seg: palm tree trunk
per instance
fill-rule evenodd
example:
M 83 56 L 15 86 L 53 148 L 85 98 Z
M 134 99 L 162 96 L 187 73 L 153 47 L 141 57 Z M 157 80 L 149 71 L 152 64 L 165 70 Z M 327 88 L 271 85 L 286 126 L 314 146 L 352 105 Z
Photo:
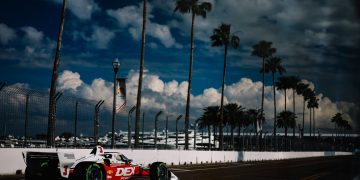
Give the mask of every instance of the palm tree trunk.
M 275 82 L 275 73 L 272 73 L 272 79 L 273 89 L 274 105 L 274 116 L 273 131 L 273 135 L 275 139 L 276 136 L 276 97 Z
M 286 112 L 287 108 L 287 100 L 286 102 L 287 98 L 287 92 L 285 88 L 284 90 L 284 94 L 285 98 L 284 97 L 285 100 L 284 109 Z
M 313 116 L 312 120 L 313 122 L 313 132 L 314 136 L 316 136 L 316 132 L 315 119 L 315 108 L 312 108 L 313 112 L 312 114 Z
M 284 122 L 285 130 L 285 147 L 287 144 L 287 130 L 288 126 L 287 128 L 288 123 L 287 120 L 288 120 L 286 116 L 285 120 L 286 118 L 286 122 Z M 284 107 L 286 113 L 287 108 L 286 104 L 287 106 L 287 100 L 286 102 L 287 98 L 287 91 L 288 90 L 284 89 L 285 102 Z
M 224 61 L 223 74 L 222 85 L 221 98 L 220 115 L 220 121 L 219 132 L 220 136 L 219 141 L 219 149 L 222 150 L 223 150 L 223 121 L 224 111 L 223 107 L 224 95 L 224 90 L 226 75 L 227 56 L 227 44 L 225 44 L 224 47 Z
M 312 113 L 311 108 L 309 108 L 310 116 L 309 122 L 310 130 L 310 138 L 312 135 L 312 122 L 311 121 L 312 117 Z
M 231 124 L 231 144 L 233 150 L 234 148 L 234 126 L 235 125 Z
M 261 109 L 261 117 L 263 117 L 263 110 L 264 108 L 263 109 L 264 101 L 264 88 L 265 84 L 264 86 L 265 81 L 264 83 L 265 79 L 265 71 L 263 71 L 262 74 L 262 94 Z M 265 70 L 265 59 L 263 56 L 262 61 L 263 59 L 262 64 L 262 69 Z
M 264 85 L 265 81 L 265 71 L 264 71 L 262 73 L 262 94 L 261 109 L 261 117 L 265 116 L 264 115 L 263 113 L 264 107 L 264 89 L 265 83 Z M 259 127 L 257 128 L 261 129 L 260 136 L 261 134 L 260 138 L 262 138 L 262 122 L 259 122 Z M 263 71 L 265 68 L 265 59 L 263 56 L 262 61 L 263 59 L 262 63 L 262 67 Z M 256 134 L 257 148 L 259 145 L 259 141 L 258 132 L 256 132 Z
M 303 98 L 303 116 L 302 129 L 302 139 L 304 136 L 304 130 L 305 116 L 305 101 L 306 103 L 305 98 Z
M 296 117 L 295 119 L 296 115 L 295 109 L 296 111 L 295 106 L 295 89 L 291 89 L 293 90 L 293 112 L 295 117 L 294 118 L 295 124 L 293 128 L 293 138 L 295 138 L 295 132 L 296 122 Z
M 56 84 L 58 76 L 58 70 L 60 63 L 60 51 L 62 43 L 62 38 L 64 27 L 65 18 L 66 14 L 67 0 L 63 0 L 62 12 L 61 13 L 60 25 L 58 33 L 57 43 L 55 59 L 53 66 L 52 76 L 51 83 L 49 98 L 48 122 L 47 139 L 47 145 L 49 146 L 53 146 L 55 134 L 54 133 L 56 117 L 55 116 L 55 104 Z
M 240 150 L 240 135 L 241 131 L 241 127 L 239 124 L 238 131 L 238 142 L 237 140 L 238 144 L 238 150 Z
M 211 127 L 209 124 L 207 130 L 208 128 L 208 137 L 209 135 L 208 144 L 208 150 L 211 150 Z
M 190 101 L 191 88 L 192 76 L 193 62 L 194 44 L 194 31 L 195 15 L 196 14 L 192 13 L 192 17 L 191 34 L 191 39 L 190 56 L 189 71 L 188 86 L 187 97 L 186 106 L 185 125 L 185 148 L 187 151 L 189 144 L 189 138 L 188 134 L 189 122 Z
M 147 0 L 144 0 L 143 3 L 143 18 L 142 37 L 141 51 L 140 64 L 139 79 L 137 97 L 136 113 L 135 132 L 135 142 L 134 147 L 137 148 L 138 148 L 139 142 L 139 135 L 140 119 L 141 101 L 142 93 L 141 88 L 142 90 L 142 85 L 143 73 L 144 65 L 145 45 L 146 31 L 147 11 Z

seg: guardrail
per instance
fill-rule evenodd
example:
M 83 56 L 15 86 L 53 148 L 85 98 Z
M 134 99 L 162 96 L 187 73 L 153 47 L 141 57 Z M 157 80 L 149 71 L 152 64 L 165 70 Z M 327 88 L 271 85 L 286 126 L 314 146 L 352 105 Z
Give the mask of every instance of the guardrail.
M 273 160 L 312 157 L 332 156 L 343 155 L 350 155 L 353 153 L 347 152 L 336 152 L 332 151 L 316 152 L 270 152 L 226 151 L 194 151 L 172 150 L 149 150 L 111 149 L 110 152 L 120 152 L 137 163 L 146 165 L 156 161 L 161 161 L 166 163 L 169 165 L 195 164 L 216 163 L 233 162 L 250 161 Z M 22 157 L 22 152 L 26 151 L 49 152 L 56 152 L 56 149 L 15 148 L 2 148 L 0 151 L 0 175 L 15 174 L 19 170 L 24 173 L 26 166 Z M 84 156 L 90 153 L 91 149 L 58 149 L 58 151 L 76 153 L 76 157 Z

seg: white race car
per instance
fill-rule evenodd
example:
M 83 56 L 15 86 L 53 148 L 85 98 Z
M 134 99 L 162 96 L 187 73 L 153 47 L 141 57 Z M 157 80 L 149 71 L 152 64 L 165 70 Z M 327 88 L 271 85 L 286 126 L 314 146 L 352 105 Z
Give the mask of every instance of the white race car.
M 133 163 L 131 159 L 126 158 L 123 154 L 116 152 L 105 152 L 102 146 L 96 146 L 89 155 L 76 159 L 74 153 L 64 152 L 56 151 L 58 152 L 23 152 L 23 157 L 27 166 L 25 172 L 25 179 L 30 180 L 46 179 L 47 180 L 58 179 L 91 180 L 116 180 L 139 179 L 162 180 L 179 180 L 171 171 L 170 172 L 164 163 L 160 162 L 155 162 L 150 165 L 150 167 L 145 167 L 141 165 Z

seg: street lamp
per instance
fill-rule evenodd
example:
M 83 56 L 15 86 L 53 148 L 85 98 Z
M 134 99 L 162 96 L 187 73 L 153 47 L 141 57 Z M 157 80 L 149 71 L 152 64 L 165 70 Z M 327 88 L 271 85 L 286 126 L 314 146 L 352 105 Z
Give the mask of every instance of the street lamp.
M 176 119 L 176 149 L 178 149 L 178 123 L 179 119 L 183 118 L 182 117 L 182 115 L 179 115 Z
M 158 122 L 158 118 L 163 112 L 164 111 L 160 111 L 156 114 L 155 119 L 155 140 L 154 138 L 155 149 L 157 149 L 157 128 L 158 124 L 157 126 Z
M 131 129 L 132 115 L 133 112 L 136 108 L 136 106 L 134 106 L 129 110 L 128 119 L 128 147 L 131 148 Z
M 114 81 L 113 98 L 113 105 L 112 122 L 112 135 L 111 146 L 114 150 L 115 146 L 115 123 L 116 107 L 116 94 L 117 84 L 116 82 L 117 78 L 117 74 L 120 64 L 119 60 L 116 57 L 112 63 L 114 72 Z

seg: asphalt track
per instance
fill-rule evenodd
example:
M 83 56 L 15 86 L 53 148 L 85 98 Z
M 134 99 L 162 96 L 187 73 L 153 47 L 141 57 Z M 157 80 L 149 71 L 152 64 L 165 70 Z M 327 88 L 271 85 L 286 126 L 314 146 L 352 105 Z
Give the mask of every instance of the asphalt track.
M 336 157 L 330 157 L 314 158 L 298 159 L 278 161 L 273 161 L 250 163 L 240 163 L 217 165 L 201 165 L 189 167 L 177 167 L 172 169 L 175 174 L 182 180 L 229 180 L 252 179 L 262 179 L 266 180 L 277 179 L 293 179 L 310 180 L 321 179 L 356 180 L 360 180 L 360 156 L 340 156 Z
M 284 179 L 292 179 L 308 180 L 323 179 L 330 180 L 334 179 L 339 180 L 360 180 L 360 156 L 339 156 L 335 157 L 308 158 L 277 161 L 255 162 L 234 163 L 224 164 L 209 164 L 186 166 L 178 166 L 170 168 L 181 180 L 226 180 L 255 179 L 273 180 Z M 23 176 L 19 175 L 17 176 L 0 176 L 1 180 L 9 179 L 10 180 L 24 180 Z

